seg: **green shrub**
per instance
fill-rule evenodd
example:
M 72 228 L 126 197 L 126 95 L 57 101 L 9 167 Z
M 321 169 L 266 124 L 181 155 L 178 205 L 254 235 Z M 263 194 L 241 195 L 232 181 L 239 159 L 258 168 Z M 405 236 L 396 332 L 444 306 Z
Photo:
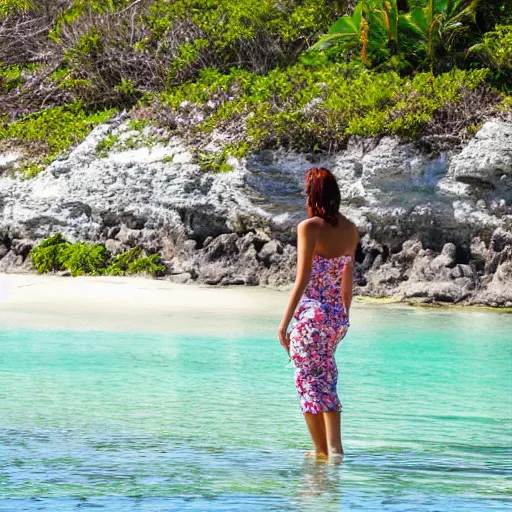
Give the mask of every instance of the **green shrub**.
M 109 253 L 103 245 L 90 245 L 82 242 L 78 242 L 67 247 L 64 253 L 63 266 L 70 271 L 73 277 L 86 274 L 95 275 L 101 275 L 107 266 L 109 257 Z
M 32 162 L 26 162 L 28 163 L 24 163 L 19 169 L 19 172 L 23 178 L 32 178 L 35 176 L 45 168 L 45 166 L 41 164 Z
M 134 261 L 128 266 L 127 273 L 129 274 L 148 273 L 154 276 L 162 274 L 165 270 L 164 266 L 159 255 L 155 254 L 147 257 L 140 258 Z
M 0 138 L 9 138 L 23 140 L 32 140 L 46 143 L 49 148 L 49 157 L 54 158 L 64 149 L 83 140 L 95 125 L 107 121 L 115 111 L 114 109 L 89 112 L 79 103 L 46 109 L 24 117 L 0 129 Z
M 86 90 L 93 89 L 94 85 L 91 80 L 85 79 L 74 78 L 74 73 L 72 69 L 67 67 L 63 67 L 55 71 L 50 75 L 49 79 L 57 85 L 61 89 L 73 91 L 77 93 L 81 93 Z
M 503 99 L 503 100 L 499 107 L 499 110 L 506 112 L 512 112 L 512 96 L 505 96 Z
M 14 13 L 27 11 L 31 6 L 31 2 L 28 0 L 2 0 L 0 3 L 0 18 Z
M 34 265 L 38 273 L 45 273 L 65 270 L 69 270 L 72 276 L 87 275 L 122 275 L 142 273 L 148 273 L 154 276 L 160 275 L 166 270 L 159 255 L 155 254 L 146 256 L 142 248 L 136 247 L 112 258 L 104 246 L 99 244 L 90 245 L 80 241 L 72 245 L 60 234 L 56 234 L 44 240 L 31 252 Z
M 56 234 L 40 242 L 40 245 L 32 249 L 31 253 L 34 266 L 38 273 L 46 273 L 56 271 L 64 270 L 64 262 L 66 258 L 66 251 L 72 245 L 60 234 Z
M 23 117 L 17 121 L 7 124 L 0 125 L 0 139 L 12 139 L 20 141 L 32 141 L 39 142 L 42 146 L 39 164 L 49 164 L 64 150 L 82 141 L 89 133 L 95 125 L 105 122 L 115 113 L 116 109 L 106 109 L 89 111 L 79 102 L 69 105 L 45 109 L 33 114 Z M 31 167 L 29 174 L 34 174 L 35 167 Z
M 130 265 L 138 259 L 142 257 L 143 251 L 141 247 L 136 247 L 114 257 L 110 260 L 109 265 L 106 270 L 106 274 L 119 275 L 123 275 L 127 272 Z
M 151 126 L 152 123 L 150 121 L 133 118 L 128 122 L 128 126 L 129 130 L 142 131 L 145 127 L 150 126 Z
M 96 150 L 99 155 L 106 157 L 111 150 L 112 150 L 118 141 L 118 136 L 114 135 L 115 134 L 110 133 L 103 139 L 98 143 Z
M 486 54 L 493 66 L 501 70 L 512 71 L 512 25 L 502 25 L 496 27 L 494 31 L 486 33 L 483 38 L 482 42 L 479 46 Z
M 8 92 L 19 87 L 23 83 L 22 74 L 24 69 L 22 66 L 14 65 L 10 66 L 2 63 L 0 63 L 0 90 L 3 90 L 4 92 Z
M 111 259 L 105 273 L 112 275 L 119 275 L 143 273 L 143 272 L 148 273 L 154 276 L 162 274 L 165 270 L 159 255 L 155 254 L 149 256 L 145 256 L 143 249 L 139 247 L 135 247 L 126 252 L 116 256 Z
M 127 6 L 130 2 L 126 0 L 76 0 L 68 4 L 67 8 L 60 12 L 55 21 L 54 27 L 50 32 L 49 37 L 58 43 L 64 26 L 69 26 L 78 21 L 83 15 L 99 15 L 114 12 Z M 25 0 L 16 0 L 19 1 L 27 1 Z
M 216 130 L 231 134 L 229 141 L 218 153 L 200 153 L 199 160 L 205 170 L 228 171 L 227 156 L 243 157 L 249 150 L 254 151 L 282 146 L 305 151 L 330 151 L 342 148 L 350 135 L 376 136 L 393 133 L 408 138 L 419 137 L 433 122 L 435 113 L 448 105 L 456 107 L 459 101 L 463 101 L 466 93 L 483 85 L 489 70 L 462 71 L 457 69 L 437 76 L 427 72 L 411 77 L 403 77 L 392 71 L 378 73 L 353 64 L 331 64 L 318 68 L 298 64 L 283 70 L 276 69 L 264 76 L 234 68 L 227 76 L 209 68 L 201 72 L 197 81 L 184 84 L 160 95 L 159 102 L 176 115 L 178 127 L 193 136 L 210 134 Z M 206 118 L 200 123 L 194 122 L 198 110 Z
M 82 35 L 75 45 L 65 52 L 64 57 L 70 62 L 80 63 L 85 59 L 93 59 L 102 53 L 104 46 L 103 40 L 101 35 L 95 26 L 90 31 Z
M 107 265 L 109 254 L 103 245 L 91 245 L 80 242 L 71 245 L 61 234 L 57 234 L 44 240 L 36 247 L 31 252 L 34 265 L 36 269 L 40 273 L 46 273 L 68 269 L 74 277 L 75 276 L 86 274 L 99 275 Z

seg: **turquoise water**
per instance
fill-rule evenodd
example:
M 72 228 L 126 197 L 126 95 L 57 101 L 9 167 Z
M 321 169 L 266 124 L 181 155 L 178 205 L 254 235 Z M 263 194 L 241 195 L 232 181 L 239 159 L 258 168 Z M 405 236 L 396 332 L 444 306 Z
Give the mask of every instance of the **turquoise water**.
M 155 334 L 21 330 L 0 330 L 0 508 L 1 512 L 94 510 L 105 511 L 375 511 L 504 511 L 512 508 L 512 316 L 470 312 L 444 312 L 382 307 L 361 308 L 353 313 L 353 327 L 339 349 L 340 395 L 344 406 L 343 435 L 346 458 L 342 465 L 318 463 L 303 455 L 311 447 L 298 405 L 287 357 L 274 336 L 279 316 L 215 319 L 217 329 L 209 333 L 210 318 L 195 319 L 194 335 L 178 332 Z

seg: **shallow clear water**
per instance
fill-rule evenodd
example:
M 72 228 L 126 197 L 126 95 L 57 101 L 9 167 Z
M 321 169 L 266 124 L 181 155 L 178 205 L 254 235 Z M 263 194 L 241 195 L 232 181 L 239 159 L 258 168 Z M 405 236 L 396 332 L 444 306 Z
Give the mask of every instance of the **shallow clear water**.
M 1 512 L 42 510 L 167 511 L 320 511 L 356 510 L 369 511 L 467 511 L 510 510 L 512 506 L 512 316 L 487 313 L 434 311 L 381 307 L 355 310 L 351 331 L 338 350 L 340 396 L 344 405 L 343 435 L 346 458 L 342 465 L 317 463 L 303 455 L 311 447 L 295 393 L 289 361 L 274 337 L 278 316 L 254 318 L 194 318 L 194 334 L 175 333 L 146 335 L 125 333 L 0 330 L 0 508 Z M 210 322 L 217 327 L 209 333 Z

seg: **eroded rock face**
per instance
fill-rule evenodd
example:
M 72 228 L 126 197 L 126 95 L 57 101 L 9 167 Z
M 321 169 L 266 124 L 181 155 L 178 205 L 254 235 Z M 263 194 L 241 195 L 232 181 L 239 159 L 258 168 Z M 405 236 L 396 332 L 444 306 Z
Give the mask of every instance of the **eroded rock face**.
M 480 192 L 485 194 L 488 187 L 494 190 L 499 189 L 510 192 L 512 173 L 512 126 L 499 120 L 486 123 L 462 152 L 452 159 L 450 172 L 457 181 L 471 185 L 476 184 Z
M 424 155 L 415 145 L 390 136 L 377 140 L 352 138 L 345 151 L 330 155 L 309 155 L 280 151 L 264 151 L 239 162 L 233 159 L 234 172 L 221 174 L 203 172 L 190 151 L 177 136 L 163 137 L 161 131 L 146 126 L 144 136 L 153 142 L 121 145 L 139 136 L 121 118 L 96 128 L 66 159 L 58 160 L 33 180 L 18 180 L 6 174 L 0 176 L 0 271 L 32 271 L 29 250 L 42 239 L 59 232 L 72 241 L 102 242 L 113 255 L 135 246 L 160 254 L 165 262 L 168 278 L 176 282 L 198 281 L 216 285 L 241 284 L 281 287 L 291 285 L 295 270 L 295 226 L 305 215 L 303 189 L 304 171 L 313 166 L 329 167 L 338 179 L 342 195 L 342 212 L 354 220 L 362 234 L 355 275 L 358 293 L 376 296 L 398 296 L 406 300 L 464 302 L 510 305 L 510 257 L 512 242 L 512 125 L 490 120 L 459 154 Z M 98 143 L 112 133 L 122 144 L 105 156 L 98 150 Z

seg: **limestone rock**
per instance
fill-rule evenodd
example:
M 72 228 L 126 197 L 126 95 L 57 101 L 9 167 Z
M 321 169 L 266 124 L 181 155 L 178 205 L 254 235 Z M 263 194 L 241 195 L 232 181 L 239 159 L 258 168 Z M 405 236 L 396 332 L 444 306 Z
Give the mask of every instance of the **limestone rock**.
M 21 162 L 23 158 L 23 154 L 19 152 L 15 151 L 8 151 L 0 155 L 0 175 L 4 172 L 9 171 L 13 169 L 17 163 Z
M 409 240 L 404 242 L 402 246 L 402 252 L 396 257 L 400 260 L 411 262 L 414 260 L 423 249 L 422 242 L 415 240 Z
M 491 187 L 510 186 L 512 178 L 512 125 L 501 121 L 487 121 L 477 133 L 472 141 L 463 149 L 461 153 L 453 158 L 450 165 L 450 171 L 457 181 L 474 186 L 482 185 Z
M 283 253 L 283 247 L 281 243 L 275 240 L 274 240 L 265 244 L 259 252 L 258 255 L 258 259 L 263 262 L 267 266 L 269 266 L 276 261 L 279 257 L 279 255 Z
M 190 273 L 184 272 L 186 273 L 175 274 L 169 275 L 166 279 L 174 283 L 180 284 L 184 284 L 190 281 L 192 277 Z
M 159 253 L 166 264 L 166 274 L 179 283 L 192 280 L 215 285 L 246 284 L 286 288 L 294 281 L 296 258 L 296 224 L 306 216 L 303 191 L 304 173 L 312 166 L 330 168 L 339 181 L 342 199 L 341 211 L 355 222 L 362 236 L 353 278 L 361 294 L 430 301 L 473 301 L 504 304 L 508 301 L 509 253 L 512 242 L 511 125 L 501 121 L 488 121 L 460 153 L 446 152 L 434 156 L 421 151 L 422 146 L 393 137 L 378 139 L 351 138 L 345 150 L 330 154 L 301 154 L 291 151 L 267 150 L 240 160 L 232 159 L 233 173 L 204 173 L 182 139 L 172 134 L 163 139 L 156 128 L 146 127 L 143 134 L 132 130 L 122 116 L 94 129 L 83 142 L 32 180 L 22 180 L 0 172 L 0 271 L 26 271 L 31 266 L 30 249 L 44 238 L 59 232 L 72 242 L 80 240 L 104 244 L 113 255 L 138 245 L 148 253 Z M 97 154 L 98 143 L 111 132 L 121 143 L 107 155 Z M 133 139 L 143 145 L 123 149 L 122 142 Z M 153 135 L 158 142 L 150 147 L 142 140 Z M 13 160 L 3 153 L 0 162 Z
M 220 235 L 209 243 L 205 250 L 205 255 L 206 253 L 208 259 L 213 260 L 219 259 L 224 256 L 230 256 L 234 255 L 238 253 L 238 249 L 237 245 L 238 237 L 234 232 L 230 234 L 226 234 Z
M 1 259 L 9 252 L 9 248 L 3 243 L 0 243 L 0 259 Z
M 500 227 L 495 230 L 492 235 L 491 240 L 491 249 L 495 252 L 500 252 L 508 245 L 512 245 L 512 232 L 507 231 Z
M 452 243 L 448 243 L 444 245 L 444 246 L 440 255 L 435 258 L 431 263 L 432 268 L 439 269 L 445 267 L 451 268 L 455 266 L 456 260 L 456 246 Z
M 0 261 L 0 272 L 7 272 L 11 271 L 15 269 L 19 271 L 19 269 L 24 262 L 24 258 L 20 255 L 16 254 L 14 250 L 9 250 Z

